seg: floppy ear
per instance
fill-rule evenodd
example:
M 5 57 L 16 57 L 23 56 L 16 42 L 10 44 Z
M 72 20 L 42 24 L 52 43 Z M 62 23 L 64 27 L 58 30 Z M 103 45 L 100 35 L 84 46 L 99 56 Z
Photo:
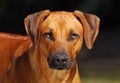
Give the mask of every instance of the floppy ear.
M 37 39 L 38 29 L 40 25 L 40 24 L 44 19 L 45 17 L 49 15 L 50 11 L 48 10 L 44 10 L 46 11 L 42 11 L 37 13 L 31 14 L 26 17 L 24 21 L 25 27 L 27 34 L 31 37 L 33 44 L 35 43 Z
M 84 13 L 80 11 L 76 10 L 75 12 L 74 10 L 74 14 L 78 19 L 79 17 L 80 22 L 82 23 L 84 34 L 84 38 L 86 45 L 89 49 L 91 49 L 98 34 L 99 30 L 100 19 L 95 15 L 91 14 Z

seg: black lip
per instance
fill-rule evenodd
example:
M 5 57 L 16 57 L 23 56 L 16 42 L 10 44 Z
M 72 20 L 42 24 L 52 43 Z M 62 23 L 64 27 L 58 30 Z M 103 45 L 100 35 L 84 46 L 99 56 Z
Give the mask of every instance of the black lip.
M 50 66 L 50 68 L 59 70 L 70 69 L 72 67 L 64 66 L 52 66 L 54 65 Z
M 67 69 L 61 66 L 57 66 L 59 67 L 51 67 L 54 69 L 60 70 Z
M 53 62 L 51 63 L 48 62 L 50 68 L 59 70 L 68 69 L 70 68 L 67 67 L 67 63 L 66 65 L 57 65 L 54 63 Z

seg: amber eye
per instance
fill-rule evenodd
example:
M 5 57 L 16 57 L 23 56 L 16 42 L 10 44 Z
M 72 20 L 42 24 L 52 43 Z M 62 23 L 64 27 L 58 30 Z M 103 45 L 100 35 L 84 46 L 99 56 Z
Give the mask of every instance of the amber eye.
M 52 32 L 45 32 L 44 35 L 44 37 L 48 38 L 50 40 L 54 41 L 54 38 Z
M 69 37 L 69 41 L 72 41 L 78 38 L 79 36 L 79 34 L 75 33 L 71 33 Z

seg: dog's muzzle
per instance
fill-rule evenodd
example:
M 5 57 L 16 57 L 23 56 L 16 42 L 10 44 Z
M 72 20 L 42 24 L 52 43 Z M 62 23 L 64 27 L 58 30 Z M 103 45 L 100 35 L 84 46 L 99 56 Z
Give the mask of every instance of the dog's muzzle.
M 68 55 L 64 53 L 58 53 L 53 56 L 55 57 L 50 57 L 49 55 L 48 59 L 48 63 L 50 68 L 61 70 L 66 69 L 70 69 L 73 63 L 73 60 L 68 58 Z

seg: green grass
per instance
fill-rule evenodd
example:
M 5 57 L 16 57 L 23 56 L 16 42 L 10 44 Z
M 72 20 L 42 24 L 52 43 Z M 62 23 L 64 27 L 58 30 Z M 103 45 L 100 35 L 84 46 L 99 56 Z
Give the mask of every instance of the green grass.
M 83 75 L 81 77 L 81 82 L 84 83 L 120 83 L 120 73 L 116 74 L 117 73 L 98 73 L 100 74 L 96 73 L 88 73 L 90 74 L 86 73 L 88 74 L 83 73 Z
M 114 56 L 103 57 L 101 56 L 99 57 L 85 58 L 81 60 L 78 61 L 79 72 L 80 72 L 81 83 L 120 83 L 120 56 L 112 57 Z
M 115 80 L 113 79 L 100 78 L 94 78 L 88 77 L 90 78 L 82 78 L 81 81 L 83 83 L 120 83 L 120 79 Z

